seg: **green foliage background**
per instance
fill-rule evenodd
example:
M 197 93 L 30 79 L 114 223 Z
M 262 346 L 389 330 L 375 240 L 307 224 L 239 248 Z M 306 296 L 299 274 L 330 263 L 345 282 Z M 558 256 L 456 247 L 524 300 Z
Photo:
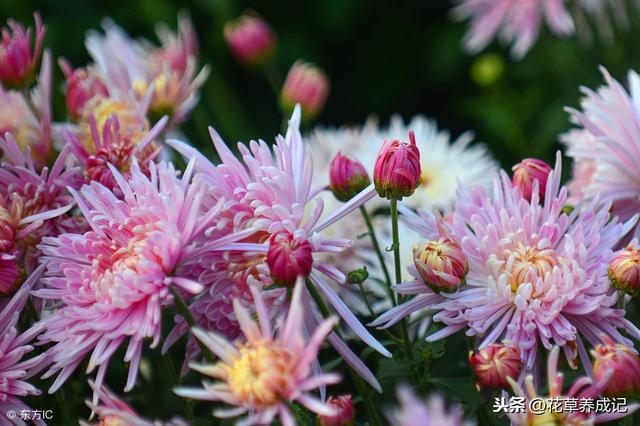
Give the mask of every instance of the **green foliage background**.
M 466 24 L 454 22 L 449 15 L 451 3 L 447 0 L 317 0 L 301 1 L 161 0 L 99 1 L 69 0 L 0 2 L 0 18 L 12 17 L 31 25 L 33 10 L 40 10 L 47 28 L 45 43 L 55 56 L 64 56 L 78 67 L 90 60 L 84 46 L 84 36 L 89 29 L 98 29 L 102 18 L 108 15 L 131 35 L 155 39 L 154 26 L 161 21 L 175 27 L 178 10 L 189 10 L 199 36 L 202 63 L 209 64 L 213 71 L 201 94 L 201 101 L 182 129 L 189 139 L 208 154 L 213 155 L 206 128 L 211 124 L 229 141 L 262 138 L 271 142 L 282 121 L 276 99 L 263 76 L 240 67 L 223 44 L 222 24 L 250 8 L 269 21 L 279 36 L 278 65 L 283 75 L 294 61 L 300 58 L 314 62 L 326 70 L 333 83 L 327 106 L 317 121 L 329 125 L 360 124 L 372 113 L 385 123 L 391 114 L 400 113 L 406 118 L 419 113 L 428 115 L 456 135 L 471 128 L 485 142 L 504 167 L 509 167 L 527 155 L 551 161 L 558 146 L 557 135 L 571 127 L 564 106 L 578 106 L 580 85 L 595 88 L 603 82 L 597 66 L 604 65 L 617 79 L 624 79 L 627 69 L 638 69 L 640 29 L 639 11 L 633 10 L 630 29 L 618 29 L 614 43 L 604 43 L 596 36 L 593 43 L 583 43 L 576 38 L 560 40 L 543 32 L 538 43 L 522 61 L 511 60 L 506 49 L 495 44 L 478 56 L 469 56 L 460 47 Z M 441 345 L 417 347 L 420 360 L 434 364 L 434 375 L 425 382 L 476 409 L 486 403 L 473 389 L 463 357 L 451 355 L 467 351 L 463 336 L 448 340 L 446 353 Z M 161 362 L 157 351 L 149 354 L 151 372 L 128 398 L 147 416 L 165 418 L 183 409 L 171 390 L 171 368 Z M 88 394 L 82 371 L 64 388 L 63 401 L 40 397 L 30 401 L 35 408 L 57 407 L 64 401 L 72 414 L 70 419 L 58 417 L 55 424 L 65 424 L 76 415 L 88 415 L 79 395 Z M 413 371 L 396 365 L 380 365 L 382 384 L 386 387 Z M 64 120 L 61 74 L 56 67 L 54 108 L 57 120 Z M 119 391 L 127 371 L 121 362 L 113 362 L 108 381 Z M 197 410 L 203 424 L 210 422 L 209 411 L 201 406 Z M 182 347 L 172 352 L 177 365 Z

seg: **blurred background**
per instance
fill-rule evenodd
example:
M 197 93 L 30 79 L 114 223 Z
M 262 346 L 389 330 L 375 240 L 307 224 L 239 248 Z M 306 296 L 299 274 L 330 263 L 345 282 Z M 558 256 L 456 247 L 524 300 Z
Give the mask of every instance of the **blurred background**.
M 409 119 L 414 114 L 424 114 L 437 120 L 440 127 L 450 129 L 454 136 L 471 128 L 480 141 L 486 142 L 504 167 L 509 167 L 527 155 L 551 161 L 558 147 L 557 135 L 571 127 L 563 107 L 578 105 L 580 85 L 596 88 L 603 81 L 597 66 L 604 65 L 617 79 L 624 79 L 627 70 L 636 67 L 640 59 L 637 43 L 640 33 L 637 16 L 632 16 L 629 28 L 617 28 L 614 44 L 603 42 L 596 32 L 589 43 L 578 38 L 558 39 L 543 31 L 540 40 L 523 60 L 513 62 L 505 48 L 494 43 L 481 55 L 471 56 L 463 51 L 460 45 L 467 23 L 453 21 L 450 15 L 451 0 L 403 0 L 391 2 L 380 0 L 312 0 L 303 2 L 278 0 L 244 1 L 220 0 L 157 0 L 115 1 L 53 0 L 44 2 L 28 0 L 0 1 L 0 13 L 4 20 L 10 16 L 31 25 L 33 10 L 40 10 L 47 28 L 45 43 L 56 56 L 65 56 L 75 65 L 85 64 L 89 58 L 82 42 L 87 31 L 99 28 L 102 17 L 109 16 L 134 37 L 145 37 L 155 41 L 154 25 L 162 21 L 175 29 L 178 10 L 190 12 L 199 36 L 202 62 L 210 65 L 213 71 L 202 92 L 202 98 L 192 117 L 182 128 L 189 139 L 208 153 L 212 152 L 206 129 L 209 124 L 219 130 L 227 141 L 246 140 L 259 137 L 271 142 L 280 127 L 282 118 L 274 95 L 262 74 L 252 72 L 238 64 L 224 43 L 222 29 L 225 22 L 248 10 L 255 11 L 271 24 L 280 39 L 276 60 L 283 77 L 294 60 L 301 59 L 314 62 L 326 71 L 332 82 L 329 99 L 317 122 L 328 125 L 358 124 L 374 114 L 384 123 L 395 112 Z M 62 73 L 56 68 L 55 111 L 63 112 Z

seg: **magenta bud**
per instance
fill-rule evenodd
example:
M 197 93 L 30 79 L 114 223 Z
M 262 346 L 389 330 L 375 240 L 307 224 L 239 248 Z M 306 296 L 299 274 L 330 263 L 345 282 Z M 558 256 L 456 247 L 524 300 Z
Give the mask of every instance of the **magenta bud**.
M 329 93 L 330 84 L 327 76 L 321 69 L 312 64 L 298 61 L 291 68 L 286 78 L 281 95 L 281 105 L 285 113 L 289 114 L 294 108 L 296 104 L 300 104 L 304 117 L 310 120 L 314 118 L 323 108 Z
M 227 44 L 235 57 L 242 63 L 252 66 L 257 66 L 262 64 L 271 58 L 277 46 L 277 39 L 272 29 L 264 20 L 259 17 L 251 15 L 244 15 L 224 25 L 224 37 Z
M 288 287 L 293 286 L 299 276 L 306 278 L 311 271 L 313 263 L 312 250 L 311 244 L 305 239 L 296 239 L 290 232 L 281 232 L 271 237 L 267 254 L 267 265 L 269 266 L 271 277 L 276 285 Z
M 421 174 L 420 153 L 416 145 L 415 136 L 412 130 L 409 133 L 409 143 L 388 139 L 383 145 L 377 157 L 374 168 L 374 181 L 375 187 L 379 195 L 384 198 L 400 200 L 413 194 L 421 180 Z
M 344 202 L 348 201 L 360 192 L 370 185 L 371 181 L 364 167 L 359 161 L 350 159 L 339 152 L 331 162 L 330 169 L 330 188 L 337 199 Z
M 541 200 L 544 198 L 546 187 L 546 183 L 549 175 L 553 169 L 546 163 L 544 161 L 533 158 L 526 158 L 513 167 L 513 178 L 512 183 L 514 187 L 518 187 L 525 198 L 530 201 L 532 197 L 534 182 L 538 181 L 539 196 Z

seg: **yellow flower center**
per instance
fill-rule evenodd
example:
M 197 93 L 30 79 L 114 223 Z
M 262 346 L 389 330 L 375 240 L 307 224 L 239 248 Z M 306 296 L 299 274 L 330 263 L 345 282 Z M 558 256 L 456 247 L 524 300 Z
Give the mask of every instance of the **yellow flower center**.
M 256 342 L 251 342 L 241 346 L 239 355 L 230 363 L 224 365 L 227 375 L 227 381 L 233 395 L 244 403 L 255 406 L 271 406 L 286 396 L 286 392 L 292 379 L 292 373 L 295 366 L 292 361 L 294 357 L 288 349 L 268 340 L 261 340 Z
M 142 138 L 148 127 L 144 118 L 138 114 L 133 106 L 124 102 L 120 102 L 107 98 L 98 97 L 90 101 L 88 106 L 85 109 L 85 114 L 81 120 L 80 129 L 81 139 L 85 147 L 90 154 L 96 154 L 95 146 L 91 132 L 89 122 L 89 113 L 94 116 L 99 134 L 102 137 L 105 125 L 108 119 L 115 114 L 117 117 L 122 138 L 132 141 L 135 146 Z
M 542 249 L 535 247 L 520 244 L 513 250 L 505 250 L 505 271 L 509 277 L 509 282 L 513 292 L 516 292 L 519 286 L 524 283 L 532 282 L 536 277 L 542 278 L 558 264 L 556 252 L 550 249 Z
M 127 423 L 122 417 L 118 416 L 111 415 L 104 418 L 102 418 L 98 424 L 98 426 L 127 426 Z

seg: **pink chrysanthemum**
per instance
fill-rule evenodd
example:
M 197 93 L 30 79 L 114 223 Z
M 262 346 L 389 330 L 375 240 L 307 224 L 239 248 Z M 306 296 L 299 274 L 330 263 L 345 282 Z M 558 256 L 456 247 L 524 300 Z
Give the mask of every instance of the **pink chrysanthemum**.
M 85 402 L 90 409 L 97 414 L 99 422 L 95 423 L 80 422 L 80 426 L 188 426 L 187 423 L 177 418 L 167 422 L 153 421 L 141 417 L 134 409 L 112 392 L 105 386 L 101 388 L 97 388 L 94 383 L 90 381 L 89 384 L 92 389 L 98 393 L 100 403 L 97 405 L 89 401 Z
M 516 396 L 525 398 L 525 407 L 530 407 L 530 401 L 537 398 L 546 404 L 542 407 L 538 403 L 535 413 L 529 410 L 523 413 L 508 413 L 513 425 L 520 426 L 556 424 L 567 425 L 586 426 L 610 421 L 630 415 L 640 407 L 636 402 L 626 407 L 626 411 L 597 413 L 579 408 L 575 410 L 561 407 L 570 399 L 576 399 L 579 404 L 588 399 L 594 400 L 601 395 L 603 390 L 611 376 L 610 374 L 594 383 L 589 377 L 582 377 L 575 380 L 572 386 L 567 391 L 563 392 L 564 377 L 563 373 L 558 371 L 558 365 L 560 348 L 556 346 L 550 351 L 547 368 L 548 396 L 540 396 L 535 387 L 533 375 L 527 375 L 524 381 L 525 390 L 511 378 L 508 378 Z
M 0 137 L 4 137 L 7 132 L 12 133 L 22 151 L 27 155 L 32 155 L 35 166 L 39 169 L 49 163 L 52 149 L 51 77 L 52 69 L 50 53 L 45 50 L 38 79 L 37 85 L 26 94 L 11 90 L 0 89 Z M 27 104 L 26 96 L 31 105 Z M 2 159 L 7 159 L 6 153 Z
M 345 321 L 357 336 L 378 352 L 386 356 L 391 355 L 366 329 L 331 287 L 328 278 L 340 285 L 345 285 L 346 275 L 331 265 L 321 261 L 320 255 L 324 253 L 336 253 L 349 246 L 351 241 L 344 239 L 324 239 L 320 232 L 375 195 L 373 184 L 320 222 L 323 206 L 322 199 L 316 198 L 315 206 L 309 205 L 315 194 L 311 193 L 312 171 L 310 152 L 306 151 L 299 129 L 300 121 L 300 109 L 296 108 L 285 137 L 278 136 L 273 151 L 263 142 L 252 141 L 249 146 L 238 144 L 243 162 L 236 158 L 218 135 L 211 129 L 212 139 L 223 164 L 215 166 L 191 147 L 178 141 L 169 141 L 172 146 L 187 157 L 196 156 L 196 170 L 200 171 L 209 185 L 207 198 L 203 203 L 203 207 L 224 200 L 224 210 L 218 217 L 213 235 L 244 234 L 243 240 L 233 245 L 235 250 L 214 254 L 202 267 L 206 269 L 200 279 L 204 283 L 212 283 L 212 288 L 220 280 L 234 279 L 242 298 L 249 300 L 248 283 L 254 283 L 268 293 L 269 303 L 284 303 L 285 289 L 276 287 L 267 264 L 267 254 L 274 234 L 311 247 L 313 263 L 308 279 L 320 295 Z M 363 363 L 336 334 L 332 333 L 328 338 L 340 354 L 375 388 L 380 389 L 377 380 Z M 321 314 L 306 290 L 304 300 L 314 307 L 307 310 L 306 325 L 310 330 L 316 327 Z M 214 310 L 209 315 L 219 315 Z M 202 297 L 208 297 L 209 293 L 203 293 Z M 220 294 L 213 295 L 220 300 Z
M 118 185 L 108 166 L 111 165 L 121 172 L 127 179 L 130 175 L 130 166 L 134 157 L 142 167 L 144 173 L 148 175 L 147 165 L 159 155 L 161 149 L 156 145 L 156 140 L 167 122 L 167 117 L 163 117 L 149 132 L 132 134 L 126 131 L 121 131 L 118 116 L 114 113 L 105 121 L 101 132 L 94 116 L 90 114 L 89 119 L 90 132 L 93 144 L 87 147 L 75 132 L 64 130 L 65 137 L 72 151 L 81 164 L 87 181 L 96 181 L 113 190 L 117 190 Z
M 68 150 L 62 150 L 51 169 L 47 167 L 37 170 L 32 156 L 22 151 L 12 134 L 7 133 L 4 138 L 0 138 L 0 148 L 3 152 L 6 161 L 1 164 L 0 171 L 0 228 L 0 258 L 3 253 L 17 258 L 22 266 L 30 273 L 34 268 L 40 252 L 35 247 L 43 236 L 55 236 L 64 232 L 76 232 L 82 229 L 82 224 L 76 219 L 65 214 L 75 202 L 67 190 L 67 186 L 75 186 L 79 178 L 78 169 L 67 167 Z
M 18 413 L 22 410 L 31 410 L 19 398 L 31 395 L 39 395 L 40 391 L 26 381 L 29 377 L 28 372 L 34 369 L 43 358 L 44 354 L 25 360 L 23 359 L 25 355 L 33 350 L 32 346 L 28 344 L 41 330 L 38 326 L 34 326 L 22 334 L 18 334 L 16 326 L 19 316 L 26 302 L 33 285 L 41 276 L 42 267 L 35 271 L 14 296 L 4 307 L 0 313 L 0 412 L 4 414 L 11 410 Z
M 400 403 L 399 407 L 387 411 L 386 415 L 389 420 L 391 426 L 470 426 L 474 423 L 464 421 L 464 414 L 461 408 L 457 405 L 448 411 L 445 405 L 445 401 L 441 396 L 436 394 L 432 395 L 425 401 L 415 395 L 413 391 L 407 387 L 400 387 L 397 392 L 397 396 Z
M 182 122 L 198 101 L 198 90 L 204 83 L 208 75 L 208 67 L 204 67 L 200 72 L 196 73 L 197 42 L 193 28 L 188 17 L 180 15 L 178 25 L 179 34 L 173 35 L 165 26 L 158 28 L 158 35 L 164 45 L 160 48 L 153 47 L 150 43 L 142 43 L 134 41 L 120 28 L 110 21 L 104 23 L 105 34 L 91 33 L 86 42 L 88 50 L 95 62 L 95 69 L 102 79 L 111 95 L 135 93 L 144 105 L 148 105 L 148 114 L 153 121 L 165 115 L 170 115 L 172 125 Z
M 36 68 L 42 51 L 42 45 L 45 29 L 43 25 L 39 14 L 34 12 L 35 28 L 35 43 L 33 47 L 31 38 L 32 32 L 32 28 L 26 28 L 21 24 L 12 19 L 7 20 L 8 28 L 2 28 L 2 39 L 0 45 L 0 81 L 5 87 L 12 88 L 22 89 L 32 84 L 35 77 Z
M 433 320 L 444 323 L 444 328 L 428 337 L 430 341 L 440 339 L 464 329 L 467 335 L 480 337 L 480 349 L 498 341 L 506 341 L 518 349 L 527 371 L 533 368 L 540 343 L 549 350 L 554 344 L 562 347 L 572 363 L 579 354 L 587 369 L 591 366 L 582 338 L 595 346 L 603 333 L 618 342 L 634 346 L 618 329 L 625 330 L 636 338 L 640 336 L 640 331 L 625 318 L 625 310 L 616 308 L 617 293 L 610 285 L 607 275 L 607 268 L 614 247 L 636 222 L 637 218 L 622 224 L 608 214 L 609 205 L 599 206 L 596 202 L 580 205 L 569 215 L 563 211 L 567 197 L 567 188 L 560 188 L 561 158 L 558 152 L 555 169 L 548 177 L 544 202 L 540 202 L 538 186 L 535 182 L 530 203 L 504 173 L 495 181 L 492 197 L 482 189 L 469 192 L 463 188 L 459 189 L 454 218 L 450 223 L 442 221 L 436 226 L 434 217 L 426 213 L 419 215 L 404 209 L 406 221 L 412 228 L 428 238 L 437 236 L 438 231 L 459 243 L 470 264 L 466 284 L 456 293 L 436 294 L 420 279 L 415 269 L 409 272 L 417 279 L 394 287 L 398 293 L 418 296 L 390 310 L 375 321 L 373 325 L 389 327 L 410 313 L 424 308 L 436 310 Z
M 248 416 L 240 424 L 271 424 L 277 415 L 284 426 L 291 426 L 297 424 L 287 404 L 297 402 L 314 412 L 323 415 L 333 415 L 334 409 L 308 392 L 326 385 L 340 382 L 338 374 L 314 374 L 313 366 L 321 345 L 338 320 L 334 317 L 325 320 L 309 335 L 305 324 L 304 280 L 300 277 L 294 287 L 290 307 L 285 319 L 279 324 L 277 336 L 272 328 L 270 315 L 262 298 L 260 290 L 252 287 L 258 322 L 254 322 L 249 311 L 238 301 L 234 301 L 234 309 L 246 340 L 241 343 L 232 344 L 218 334 L 195 329 L 193 334 L 221 360 L 213 365 L 191 365 L 192 369 L 220 381 L 216 383 L 204 382 L 204 388 L 177 388 L 174 392 L 183 397 L 213 401 L 222 401 L 234 408 L 214 410 L 215 417 L 235 417 L 248 412 Z
M 573 123 L 581 127 L 562 135 L 561 140 L 567 147 L 567 155 L 574 159 L 573 182 L 569 184 L 574 199 L 599 197 L 603 201 L 612 202 L 612 212 L 622 220 L 627 220 L 640 211 L 640 170 L 638 166 L 640 159 L 640 129 L 637 124 L 640 119 L 640 75 L 630 70 L 628 76 L 630 88 L 628 92 L 604 68 L 600 68 L 607 84 L 595 91 L 585 88 L 581 89 L 585 96 L 581 102 L 582 110 L 569 109 Z M 640 235 L 639 228 L 636 228 L 636 235 Z
M 39 247 L 43 253 L 42 261 L 47 267 L 44 288 L 35 292 L 37 296 L 57 302 L 57 308 L 42 320 L 46 330 L 40 337 L 41 343 L 54 343 L 47 353 L 53 364 L 44 376 L 48 377 L 60 372 L 49 392 L 55 392 L 90 352 L 88 372 L 98 367 L 96 382 L 98 389 L 102 383 L 110 358 L 128 337 L 129 341 L 125 359 L 130 365 L 126 391 L 130 390 L 135 383 L 145 338 L 153 338 L 152 347 L 161 339 L 161 310 L 173 302 L 170 285 L 187 295 L 202 292 L 202 287 L 182 265 L 201 255 L 203 248 L 196 240 L 201 237 L 208 249 L 225 244 L 225 239 L 215 241 L 202 238 L 205 230 L 220 211 L 220 205 L 214 206 L 205 214 L 199 214 L 203 194 L 200 179 L 192 176 L 193 162 L 188 167 L 181 179 L 172 165 L 163 162 L 149 165 L 149 177 L 145 176 L 134 160 L 131 169 L 131 177 L 127 180 L 112 166 L 111 171 L 118 184 L 121 198 L 96 181 L 84 186 L 79 192 L 71 191 L 91 230 L 82 235 L 66 234 L 53 238 L 45 238 Z
M 497 35 L 507 43 L 513 43 L 512 55 L 519 58 L 525 55 L 538 38 L 541 26 L 545 22 L 553 34 L 563 37 L 572 34 L 574 30 L 574 22 L 567 9 L 563 0 L 458 0 L 459 4 L 454 10 L 455 16 L 459 19 L 471 19 L 471 26 L 464 40 L 465 48 L 474 53 L 484 49 Z

